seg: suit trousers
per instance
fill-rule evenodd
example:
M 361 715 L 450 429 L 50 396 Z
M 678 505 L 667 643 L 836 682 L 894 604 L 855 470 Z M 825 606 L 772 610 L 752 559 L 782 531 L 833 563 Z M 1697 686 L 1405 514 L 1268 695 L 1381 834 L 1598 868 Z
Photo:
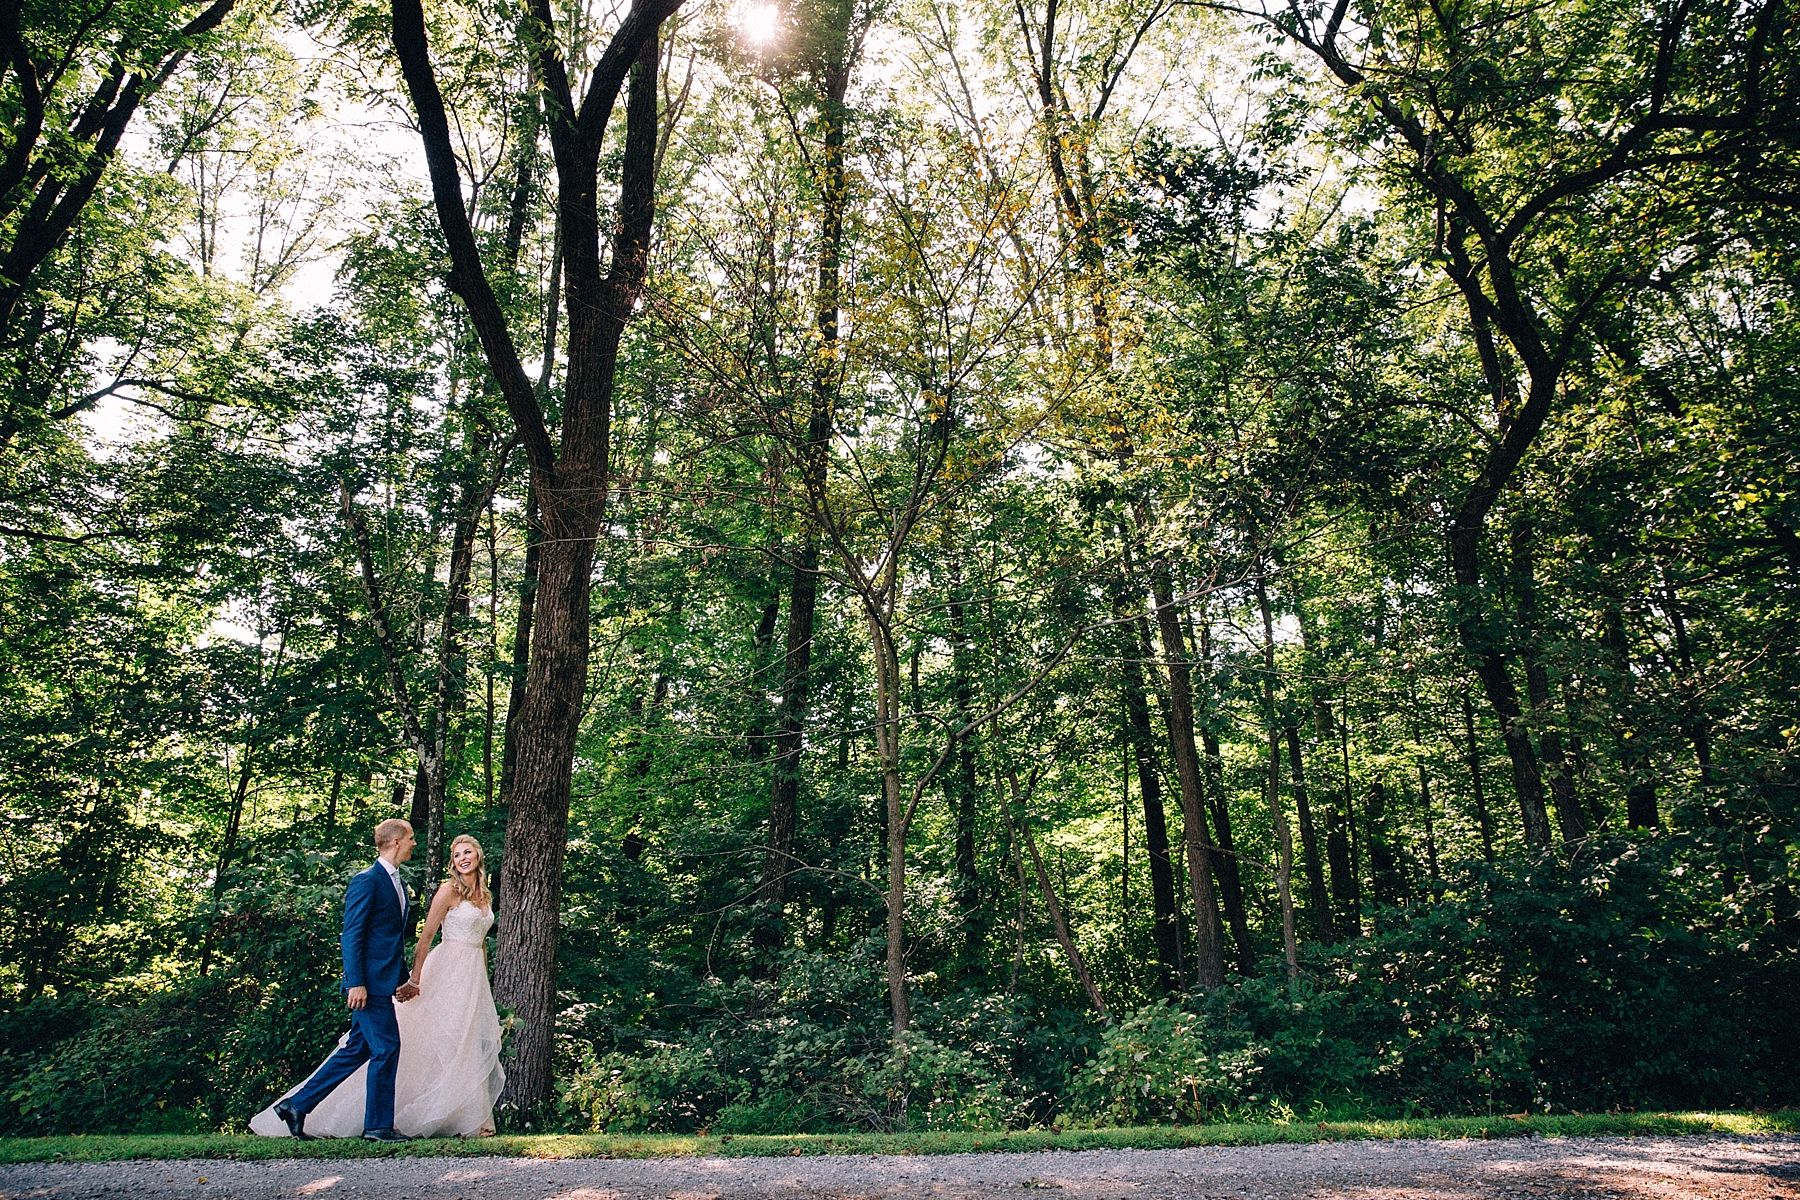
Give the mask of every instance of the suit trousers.
M 364 1008 L 353 1013 L 349 1039 L 326 1060 L 291 1099 L 292 1106 L 301 1113 L 309 1112 L 366 1061 L 368 1066 L 364 1127 L 367 1131 L 393 1128 L 395 1081 L 401 1045 L 392 996 L 370 996 Z

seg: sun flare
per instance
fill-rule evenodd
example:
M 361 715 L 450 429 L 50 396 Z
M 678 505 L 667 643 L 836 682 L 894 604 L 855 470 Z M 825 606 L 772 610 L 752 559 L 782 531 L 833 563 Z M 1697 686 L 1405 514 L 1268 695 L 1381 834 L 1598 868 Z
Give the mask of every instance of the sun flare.
M 762 48 L 777 40 L 780 33 L 781 12 L 778 5 L 767 0 L 749 0 L 737 6 L 733 22 L 742 38 L 751 45 Z

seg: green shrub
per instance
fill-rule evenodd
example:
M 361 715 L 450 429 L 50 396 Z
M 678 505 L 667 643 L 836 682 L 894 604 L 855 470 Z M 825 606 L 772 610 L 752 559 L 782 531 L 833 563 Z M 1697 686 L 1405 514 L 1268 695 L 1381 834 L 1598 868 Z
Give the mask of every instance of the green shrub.
M 1073 1075 L 1067 1111 L 1075 1121 L 1109 1125 L 1148 1125 L 1168 1123 L 1202 1123 L 1221 1106 L 1251 1102 L 1267 1049 L 1252 1042 L 1242 1031 L 1219 1025 L 1204 1014 L 1193 1012 L 1165 999 L 1128 1015 L 1103 1032 L 1097 1055 Z
M 83 1029 L 33 1056 L 6 1096 L 9 1110 L 5 1131 L 16 1136 L 74 1132 L 109 1133 L 161 1133 L 204 1132 L 212 1127 L 208 1102 L 214 1094 L 221 1049 L 219 1031 L 232 1004 L 226 985 L 201 981 L 137 1006 L 98 1010 Z

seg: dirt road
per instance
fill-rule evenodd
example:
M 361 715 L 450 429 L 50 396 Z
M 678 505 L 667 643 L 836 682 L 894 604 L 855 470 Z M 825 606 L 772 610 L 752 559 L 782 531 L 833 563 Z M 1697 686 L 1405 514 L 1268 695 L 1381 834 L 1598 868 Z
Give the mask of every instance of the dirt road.
M 1359 1200 L 1670 1200 L 1697 1196 L 1725 1200 L 1800 1200 L 1800 1136 L 1766 1136 L 1744 1141 L 1724 1138 L 1341 1142 L 1315 1145 L 898 1157 L 824 1156 L 786 1159 L 544 1160 L 476 1158 L 26 1164 L 0 1167 L 0 1200 L 97 1200 L 123 1196 L 263 1200 L 759 1200 L 847 1200 L 880 1197 L 988 1198 L 1040 1191 L 1086 1200 Z

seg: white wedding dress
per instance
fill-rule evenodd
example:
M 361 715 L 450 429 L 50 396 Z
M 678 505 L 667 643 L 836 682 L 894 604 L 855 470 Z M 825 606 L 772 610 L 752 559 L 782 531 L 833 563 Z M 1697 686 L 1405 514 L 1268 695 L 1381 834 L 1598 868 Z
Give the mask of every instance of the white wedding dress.
M 498 1061 L 501 1033 L 488 978 L 483 940 L 494 921 L 492 913 L 464 900 L 444 915 L 440 943 L 428 953 L 417 998 L 394 1006 L 402 1044 L 396 1077 L 394 1129 L 412 1137 L 482 1136 L 494 1133 L 493 1108 L 506 1078 Z M 305 1119 L 304 1132 L 319 1137 L 359 1137 L 364 1129 L 367 1064 L 338 1085 Z M 249 1122 L 252 1133 L 276 1137 L 290 1136 L 272 1104 Z M 304 1081 L 284 1094 L 283 1099 L 297 1091 Z

